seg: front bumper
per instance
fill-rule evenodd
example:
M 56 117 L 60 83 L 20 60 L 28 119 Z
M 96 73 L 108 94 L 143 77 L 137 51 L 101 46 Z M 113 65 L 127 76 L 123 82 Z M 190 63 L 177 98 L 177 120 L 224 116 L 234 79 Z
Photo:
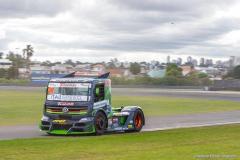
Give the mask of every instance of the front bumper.
M 93 117 L 88 117 L 86 118 L 82 118 L 79 120 L 78 121 L 74 120 L 63 120 L 42 118 L 40 126 L 41 131 L 45 131 L 50 134 L 62 135 L 66 135 L 81 134 L 95 133 L 95 129 L 94 124 Z

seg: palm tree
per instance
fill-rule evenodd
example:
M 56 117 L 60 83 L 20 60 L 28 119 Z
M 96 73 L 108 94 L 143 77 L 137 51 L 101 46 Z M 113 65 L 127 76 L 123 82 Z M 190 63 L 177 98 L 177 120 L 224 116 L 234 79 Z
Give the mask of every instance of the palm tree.
M 30 59 L 33 55 L 34 51 L 33 47 L 31 45 L 27 45 L 25 49 L 23 49 L 23 57 L 26 58 L 27 68 L 31 67 L 29 66 L 30 64 Z
M 25 49 L 23 49 L 23 57 L 25 58 L 26 55 L 26 59 L 29 60 L 30 60 L 30 59 L 33 55 L 34 51 L 32 46 L 31 45 L 27 45 Z

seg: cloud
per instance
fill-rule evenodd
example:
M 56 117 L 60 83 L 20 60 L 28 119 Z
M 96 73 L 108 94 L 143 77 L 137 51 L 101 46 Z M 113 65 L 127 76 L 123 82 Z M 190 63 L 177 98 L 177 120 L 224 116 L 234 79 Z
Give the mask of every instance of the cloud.
M 144 54 L 154 57 L 172 54 L 179 55 L 186 55 L 190 54 L 216 57 L 222 57 L 237 54 L 239 49 L 239 43 L 233 40 L 224 40 L 228 43 L 223 43 L 223 39 L 232 39 L 229 34 L 240 29 L 238 10 L 240 3 L 235 0 L 228 1 L 222 0 L 211 0 L 213 1 L 201 0 L 190 1 L 176 0 L 171 1 L 163 0 L 145 0 L 140 3 L 136 0 L 130 0 L 126 1 L 118 0 L 103 0 L 99 1 L 95 0 L 81 1 L 51 0 L 53 1 L 39 0 L 34 1 L 28 0 L 24 0 L 20 3 L 15 0 L 4 1 L 0 0 L 0 24 L 1 30 L 4 36 L 0 36 L 1 43 L 0 50 L 4 48 L 23 48 L 25 44 L 32 44 L 36 51 L 34 56 L 43 59 L 55 59 L 58 57 L 66 58 L 77 57 L 92 60 L 100 60 L 113 57 L 127 57 L 131 60 L 142 57 L 142 60 L 146 59 Z M 236 34 L 235 38 L 240 40 L 240 34 Z
M 70 8 L 71 3 L 70 1 L 62 0 L 20 0 L 22 1 L 16 0 L 0 0 L 0 17 L 3 18 L 19 17 L 21 18 L 34 16 L 38 15 L 53 16 Z

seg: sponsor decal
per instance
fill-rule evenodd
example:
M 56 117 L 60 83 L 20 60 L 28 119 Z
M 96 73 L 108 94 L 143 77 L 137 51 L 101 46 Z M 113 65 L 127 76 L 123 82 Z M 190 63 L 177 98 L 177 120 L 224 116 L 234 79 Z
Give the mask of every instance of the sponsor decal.
M 86 101 L 88 100 L 88 96 L 73 95 L 66 95 L 54 94 L 52 95 L 48 95 L 47 98 L 48 100 L 52 100 L 65 101 Z
M 58 105 L 61 106 L 74 106 L 74 102 L 58 102 Z
M 109 100 L 105 100 L 98 102 L 94 103 L 93 109 L 96 109 L 104 107 L 109 105 Z
M 112 121 L 113 124 L 118 124 L 118 120 L 119 122 L 118 118 L 113 118 Z
M 129 112 L 122 112 L 118 113 L 113 113 L 113 116 L 128 116 L 129 114 Z
M 118 127 L 114 128 L 114 130 L 123 130 L 123 128 L 121 127 Z
M 108 125 L 112 125 L 112 119 L 108 119 Z
M 130 129 L 134 127 L 132 125 L 128 125 L 129 130 Z
M 52 122 L 56 123 L 63 124 L 67 121 L 65 120 L 53 120 Z
M 90 88 L 91 86 L 91 84 L 89 83 L 49 83 L 48 87 L 53 88 Z

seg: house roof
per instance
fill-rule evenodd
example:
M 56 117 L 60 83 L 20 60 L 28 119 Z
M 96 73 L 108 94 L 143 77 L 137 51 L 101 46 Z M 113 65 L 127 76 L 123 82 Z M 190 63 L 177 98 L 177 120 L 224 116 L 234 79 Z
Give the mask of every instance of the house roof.
M 13 62 L 8 59 L 0 59 L 0 63 L 11 63 Z
M 109 71 L 111 75 L 122 74 L 123 74 L 123 70 L 121 69 L 108 69 L 108 73 Z
M 162 70 L 152 70 L 147 73 L 147 75 L 153 78 L 161 78 L 165 76 L 166 70 L 164 69 Z

